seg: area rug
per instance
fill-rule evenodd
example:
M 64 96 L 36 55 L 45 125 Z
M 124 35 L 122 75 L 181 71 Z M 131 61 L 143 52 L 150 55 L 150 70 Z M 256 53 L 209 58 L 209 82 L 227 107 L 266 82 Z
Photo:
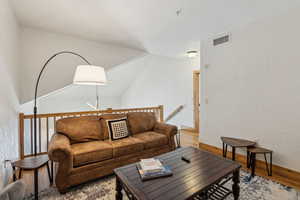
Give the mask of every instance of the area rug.
M 249 174 L 241 170 L 240 197 L 241 200 L 300 200 L 299 192 L 294 189 L 266 179 L 258 176 L 256 176 L 249 182 L 247 178 Z M 39 199 L 46 200 L 115 200 L 115 176 L 111 176 L 105 178 L 76 187 L 72 189 L 66 194 L 62 195 L 53 187 L 40 192 Z M 25 200 L 32 200 L 34 199 L 33 195 L 25 197 Z M 232 194 L 231 196 L 227 197 L 226 200 L 233 200 Z M 125 194 L 123 200 L 128 200 Z

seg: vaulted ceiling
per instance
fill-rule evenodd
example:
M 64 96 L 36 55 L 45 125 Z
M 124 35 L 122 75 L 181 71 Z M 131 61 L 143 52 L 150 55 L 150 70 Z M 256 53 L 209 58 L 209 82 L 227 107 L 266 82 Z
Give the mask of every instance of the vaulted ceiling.
M 32 27 L 41 28 L 50 31 L 78 36 L 88 39 L 144 50 L 150 53 L 169 56 L 182 56 L 187 50 L 194 49 L 199 49 L 199 42 L 211 35 L 223 32 L 233 27 L 244 25 L 261 18 L 278 14 L 294 7 L 299 6 L 300 0 L 41 0 L 12 0 L 17 17 L 22 25 Z

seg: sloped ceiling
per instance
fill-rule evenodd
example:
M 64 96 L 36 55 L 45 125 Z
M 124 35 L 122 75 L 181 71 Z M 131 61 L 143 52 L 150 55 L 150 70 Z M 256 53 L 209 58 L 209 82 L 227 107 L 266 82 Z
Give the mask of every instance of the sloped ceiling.
M 99 95 L 101 96 L 116 97 L 120 97 L 123 93 L 129 87 L 131 83 L 137 76 L 141 71 L 145 69 L 143 66 L 147 58 L 152 57 L 149 55 L 145 55 L 136 59 L 109 69 L 107 71 L 108 83 L 102 86 L 98 86 Z M 54 91 L 53 93 L 48 94 L 45 97 L 49 96 L 57 98 L 64 97 L 64 99 L 68 98 L 70 100 L 78 98 L 83 95 L 95 97 L 95 86 L 74 85 L 72 84 L 61 90 Z
M 108 45 L 104 43 L 96 42 L 87 40 L 83 40 L 77 37 L 73 37 L 63 34 L 58 34 L 30 28 L 23 28 L 21 35 L 21 77 L 21 104 L 32 100 L 34 96 L 34 90 L 37 78 L 42 66 L 49 57 L 60 51 L 66 50 L 73 51 L 80 54 L 90 61 L 92 64 L 103 67 L 107 70 L 129 62 L 144 56 L 145 52 L 130 48 L 126 48 L 114 45 Z M 47 66 L 41 78 L 38 90 L 38 96 L 42 96 L 72 84 L 75 70 L 78 65 L 85 64 L 82 60 L 75 56 L 66 54 L 55 57 Z M 116 77 L 120 80 L 115 80 L 119 83 L 110 83 L 118 90 L 119 86 L 113 84 L 126 84 L 122 82 L 132 77 L 132 75 L 121 72 L 125 76 L 122 80 L 117 73 L 107 77 L 110 78 Z M 134 75 L 134 70 L 130 72 Z
M 95 98 L 95 86 L 90 86 L 76 85 L 70 84 L 63 88 L 54 91 L 42 96 L 38 99 L 38 103 L 42 110 L 40 108 L 39 112 L 66 112 L 65 108 L 70 108 L 69 104 L 73 104 L 70 106 L 77 109 L 85 107 L 84 111 L 85 110 L 91 110 L 91 108 L 86 105 L 86 101 L 94 104 Z M 151 58 L 151 55 L 145 55 L 135 59 L 109 69 L 107 71 L 108 83 L 104 86 L 98 86 L 98 90 L 100 98 L 100 103 L 102 107 L 103 105 L 102 101 L 108 97 L 112 97 L 112 99 L 121 101 L 121 96 L 123 92 L 127 90 L 131 83 L 141 71 L 146 68 L 143 67 L 146 59 Z M 27 113 L 32 113 L 33 101 L 29 101 L 21 106 L 22 112 Z
M 102 42 L 112 43 L 123 46 L 145 50 L 149 53 L 170 56 L 182 56 L 187 50 L 199 48 L 199 42 L 212 34 L 216 34 L 235 26 L 240 26 L 264 17 L 271 16 L 299 6 L 300 0 L 207 0 L 102 0 L 28 0 L 24 1 L 16 0 L 12 0 L 18 19 L 22 25 L 27 26 L 40 28 L 51 31 L 73 35 Z M 180 11 L 178 16 L 175 12 Z

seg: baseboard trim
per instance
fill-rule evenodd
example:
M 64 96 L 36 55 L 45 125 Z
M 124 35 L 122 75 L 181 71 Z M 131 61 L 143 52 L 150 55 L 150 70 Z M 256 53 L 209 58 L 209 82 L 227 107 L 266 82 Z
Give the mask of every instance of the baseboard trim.
M 286 185 L 300 189 L 300 172 L 299 172 L 273 164 L 273 175 L 272 177 L 264 176 L 263 174 L 263 176 L 271 179 Z M 199 148 L 221 156 L 222 156 L 222 149 L 215 146 L 206 144 L 201 142 L 199 142 Z M 246 156 L 240 154 L 236 154 L 236 160 L 245 166 L 246 164 Z M 259 171 L 265 170 L 265 162 L 258 160 L 257 159 L 256 166 Z M 227 154 L 229 158 L 230 157 L 232 156 L 231 152 L 228 152 Z

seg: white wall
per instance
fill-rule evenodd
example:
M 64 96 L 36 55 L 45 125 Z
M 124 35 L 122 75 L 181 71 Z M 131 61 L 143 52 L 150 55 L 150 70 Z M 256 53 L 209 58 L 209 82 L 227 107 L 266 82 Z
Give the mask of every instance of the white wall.
M 138 64 L 144 69 L 137 76 L 128 89 L 122 94 L 122 107 L 139 107 L 165 105 L 165 117 L 182 104 L 186 107 L 175 117 L 169 122 L 178 125 L 183 125 L 193 127 L 193 101 L 192 84 L 193 70 L 199 69 L 200 62 L 199 57 L 192 59 L 177 59 L 153 55 L 149 55 L 141 58 Z
M 93 94 L 89 96 L 83 96 L 79 97 L 76 99 L 66 98 L 62 99 L 58 98 L 45 99 L 45 101 L 40 101 L 39 107 L 41 108 L 39 113 L 48 113 L 67 112 L 74 112 L 87 111 L 91 110 L 91 111 L 95 110 L 86 104 L 88 103 L 94 106 L 96 105 L 96 98 Z M 113 108 L 117 109 L 121 107 L 121 98 L 119 97 L 115 97 L 101 96 L 100 94 L 99 98 L 100 110 L 103 110 L 109 108 Z
M 34 88 L 38 74 L 46 60 L 55 53 L 65 50 L 75 51 L 88 59 L 92 64 L 109 68 L 131 60 L 145 53 L 139 50 L 132 49 L 91 41 L 62 34 L 48 32 L 36 29 L 28 28 L 23 28 L 21 35 L 21 58 L 22 64 L 21 95 L 21 102 L 24 103 L 33 99 L 34 93 Z M 47 68 L 39 86 L 39 96 L 44 95 L 48 93 L 64 87 L 72 83 L 72 81 L 75 69 L 78 64 L 86 64 L 81 59 L 72 55 L 60 55 L 53 60 Z
M 300 47 L 300 29 L 299 22 L 300 14 L 298 9 L 296 12 L 257 22 L 246 27 L 231 31 L 232 39 L 230 43 L 214 47 L 211 40 L 202 43 L 201 54 L 201 66 L 209 65 L 203 68 L 202 79 L 202 102 L 205 102 L 205 95 L 208 99 L 208 104 L 202 104 L 201 129 L 200 141 L 211 145 L 215 145 L 221 147 L 220 136 L 229 136 L 243 138 L 258 141 L 259 146 L 260 145 L 274 150 L 274 162 L 281 166 L 300 171 L 300 161 L 297 156 L 300 154 L 300 136 L 299 132 L 300 128 L 300 80 L 299 76 L 300 72 L 300 61 L 299 57 Z
M 15 17 L 10 7 L 8 0 L 0 0 L 0 25 L 1 29 L 0 40 L 0 76 L 1 74 L 0 83 L 0 188 L 7 183 L 10 174 L 8 173 L 10 168 L 4 169 L 3 162 L 6 159 L 18 158 L 18 111 L 19 107 L 18 94 L 18 76 L 17 72 L 19 68 L 18 60 L 19 46 L 18 47 L 19 39 L 19 32 L 18 25 L 16 21 Z

